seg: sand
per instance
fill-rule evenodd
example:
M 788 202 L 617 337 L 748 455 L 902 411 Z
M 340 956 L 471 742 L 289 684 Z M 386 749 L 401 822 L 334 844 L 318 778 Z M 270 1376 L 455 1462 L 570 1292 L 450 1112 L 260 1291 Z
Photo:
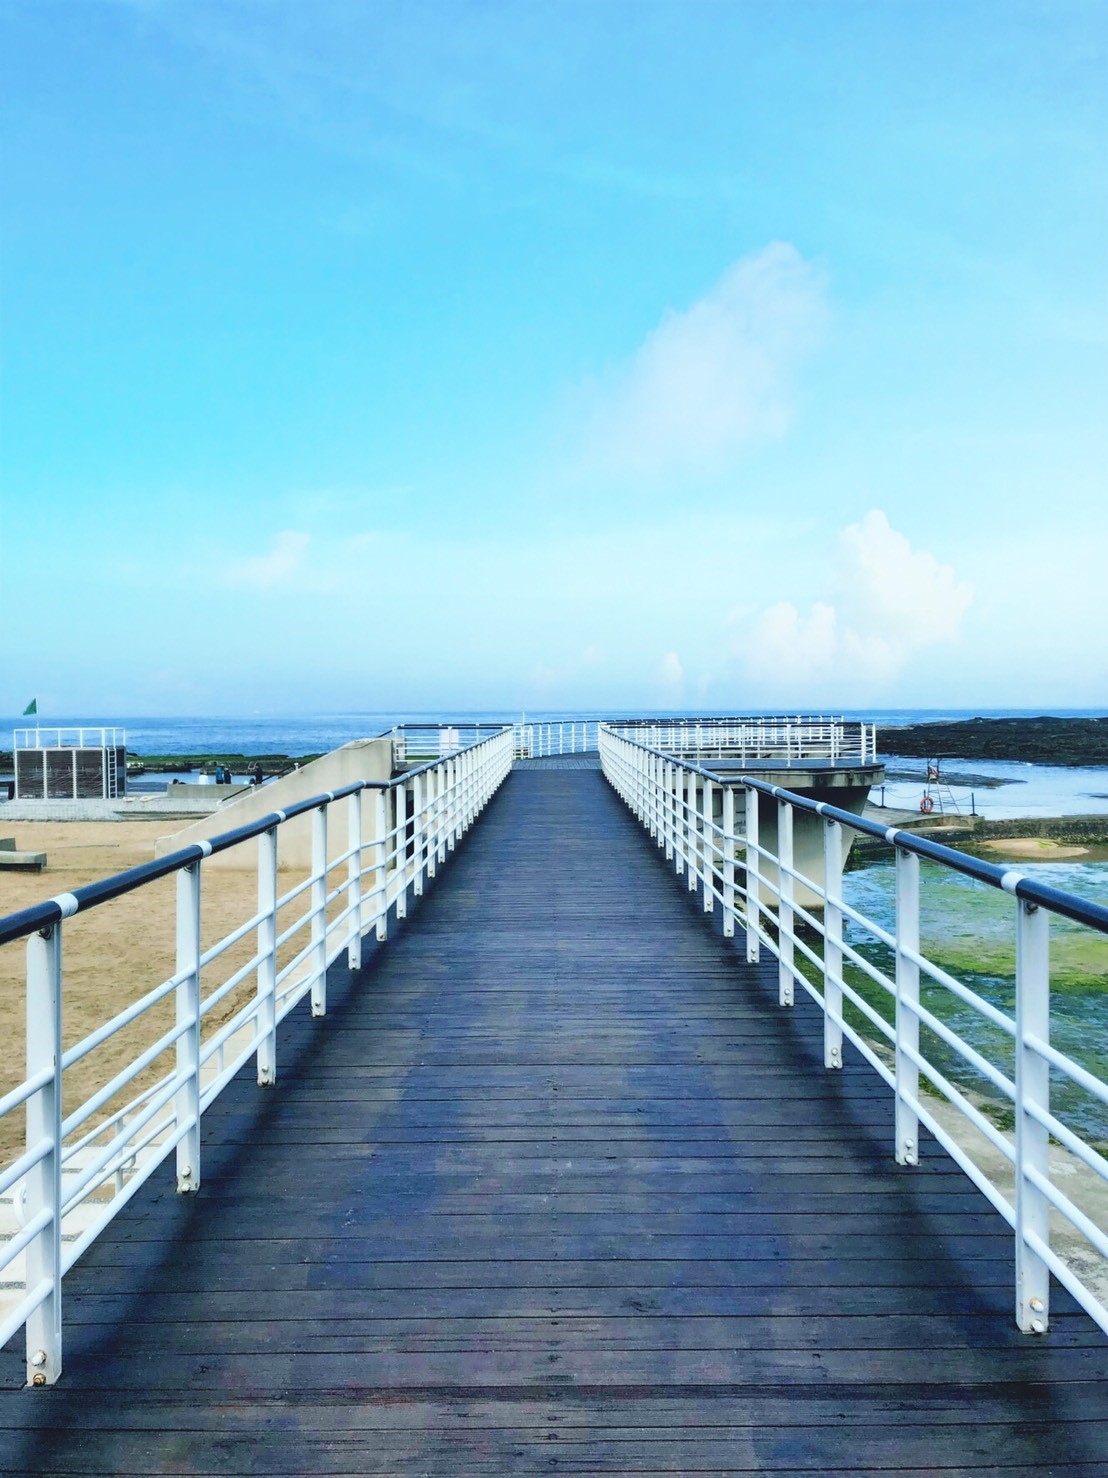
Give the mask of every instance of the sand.
M 1031 858 L 1041 861 L 1059 861 L 1090 856 L 1090 848 L 1073 844 L 1063 843 L 1046 838 L 1024 837 L 993 838 L 979 842 L 981 849 L 1008 857 L 1019 858 Z
M 67 1049 L 174 972 L 176 883 L 172 876 L 69 919 L 63 929 L 63 1035 Z M 13 823 L 3 834 L 14 835 L 19 850 L 47 852 L 48 864 L 44 873 L 0 872 L 0 916 L 152 859 L 156 840 L 168 830 L 164 821 Z M 69 1113 L 173 1024 L 174 1004 L 169 997 L 65 1073 L 64 1112 Z M 25 1068 L 25 944 L 21 941 L 0 948 L 0 1095 L 23 1080 Z M 206 873 L 202 898 L 202 948 L 208 948 L 256 912 L 257 882 L 251 870 Z M 252 957 L 255 945 L 251 935 L 206 968 L 202 983 L 206 994 Z M 230 1018 L 256 990 L 252 974 L 206 1017 L 205 1035 Z M 23 1147 L 23 1113 L 13 1113 L 0 1120 L 0 1167 Z M 123 1106 L 142 1084 L 154 1082 L 172 1066 L 172 1055 L 164 1053 L 126 1094 L 105 1108 L 105 1113 Z M 284 927 L 309 906 L 307 893 L 282 910 L 278 927 Z M 302 932 L 282 951 L 282 960 L 291 957 L 308 939 Z M 282 871 L 278 884 L 283 893 L 298 880 L 297 873 Z

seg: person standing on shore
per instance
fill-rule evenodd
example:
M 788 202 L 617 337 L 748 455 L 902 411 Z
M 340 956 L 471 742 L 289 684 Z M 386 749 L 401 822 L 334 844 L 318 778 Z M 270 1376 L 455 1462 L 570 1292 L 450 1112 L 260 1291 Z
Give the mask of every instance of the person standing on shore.
M 252 769 L 252 783 L 256 786 L 260 786 L 263 781 L 263 772 L 260 763 L 256 761 Z

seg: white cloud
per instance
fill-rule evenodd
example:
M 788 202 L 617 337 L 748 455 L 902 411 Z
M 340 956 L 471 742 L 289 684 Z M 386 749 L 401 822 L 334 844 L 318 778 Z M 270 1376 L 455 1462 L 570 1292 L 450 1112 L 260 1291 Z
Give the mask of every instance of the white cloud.
M 276 534 L 269 554 L 251 556 L 227 563 L 223 572 L 224 583 L 231 586 L 264 589 L 281 585 L 300 572 L 310 541 L 308 533 L 296 531 L 284 531 Z
M 630 362 L 593 388 L 584 460 L 588 469 L 656 478 L 677 472 L 712 472 L 726 467 L 746 442 L 783 433 L 791 420 L 790 382 L 794 369 L 818 339 L 826 314 L 822 273 L 787 243 L 776 243 L 733 264 L 714 288 L 684 311 L 668 310 Z
M 842 537 L 846 553 L 846 574 L 850 584 L 844 604 L 870 626 L 879 626 L 882 638 L 895 644 L 912 648 L 956 638 L 973 594 L 971 585 L 957 582 L 951 565 L 941 565 L 930 553 L 913 550 L 906 537 L 892 528 L 884 512 L 876 510 L 867 514 L 861 523 L 849 526 Z
M 781 695 L 814 686 L 838 692 L 889 685 L 902 672 L 917 651 L 957 639 L 974 591 L 970 584 L 957 581 L 952 566 L 940 564 L 930 553 L 914 550 L 905 536 L 891 527 L 885 514 L 876 509 L 843 532 L 836 548 L 830 583 L 836 587 L 836 604 L 817 599 L 804 616 L 793 603 L 782 602 L 763 610 L 739 646 L 750 678 Z

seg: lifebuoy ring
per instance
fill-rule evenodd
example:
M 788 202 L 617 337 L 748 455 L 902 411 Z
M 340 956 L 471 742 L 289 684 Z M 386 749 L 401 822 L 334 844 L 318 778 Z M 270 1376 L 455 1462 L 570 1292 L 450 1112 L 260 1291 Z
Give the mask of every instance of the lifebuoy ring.
M 934 806 L 934 799 L 929 795 L 924 795 L 921 799 L 919 807 L 921 813 L 926 815 L 932 813 Z

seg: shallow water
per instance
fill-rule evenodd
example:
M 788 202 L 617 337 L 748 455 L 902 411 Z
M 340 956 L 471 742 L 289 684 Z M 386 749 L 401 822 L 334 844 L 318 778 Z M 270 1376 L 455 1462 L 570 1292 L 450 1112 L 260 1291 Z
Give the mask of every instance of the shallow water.
M 992 819 L 1081 815 L 1108 815 L 1108 768 L 1047 766 L 1020 762 L 961 760 L 950 764 L 951 771 L 968 772 L 1003 783 L 994 788 L 942 784 L 936 795 L 936 812 L 951 810 L 956 814 L 976 814 Z M 924 788 L 927 761 L 888 756 L 887 763 L 898 771 L 910 771 L 920 776 L 919 781 L 889 779 L 884 786 L 886 806 L 917 810 Z
M 937 865 L 921 864 L 921 942 L 924 955 L 1000 1010 L 1015 1014 L 1015 901 L 1010 895 Z M 1059 917 L 1051 923 L 1051 1042 L 1100 1079 L 1108 1078 L 1108 937 Z M 1014 1071 L 1013 1039 L 940 984 L 921 982 L 923 1004 L 1011 1078 Z M 892 862 L 874 864 L 845 875 L 843 896 L 850 905 L 891 933 L 895 922 L 895 871 Z M 1021 869 L 1046 883 L 1094 901 L 1108 902 L 1108 864 L 1099 862 L 1021 863 Z M 1108 1140 L 1108 1110 L 1062 1075 L 1052 1072 L 1052 1102 L 1055 1112 L 1081 1134 L 1101 1142 Z M 920 1038 L 924 1052 L 959 1085 L 995 1097 L 997 1091 L 931 1032 L 923 1031 Z M 846 937 L 862 955 L 891 977 L 895 966 L 890 949 L 853 922 Z M 850 983 L 864 983 L 864 996 L 889 1016 L 891 1003 L 878 986 L 866 981 L 863 972 L 855 968 Z

